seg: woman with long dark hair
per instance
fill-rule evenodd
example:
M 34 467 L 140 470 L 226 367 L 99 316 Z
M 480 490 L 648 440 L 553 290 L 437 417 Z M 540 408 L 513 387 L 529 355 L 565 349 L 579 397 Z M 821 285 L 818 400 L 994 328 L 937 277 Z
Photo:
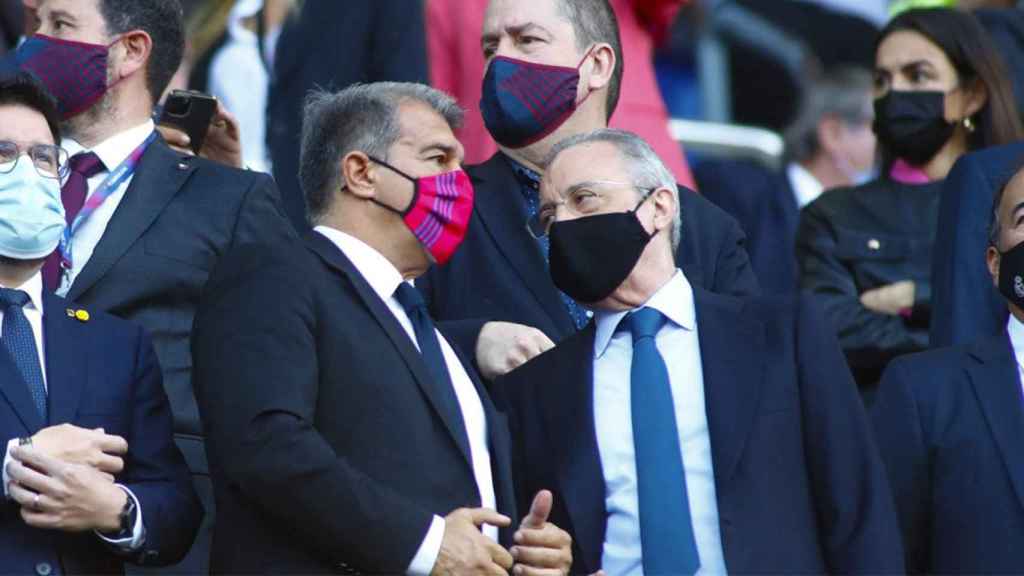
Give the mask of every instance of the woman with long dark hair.
M 880 32 L 875 48 L 875 129 L 882 158 L 882 177 L 860 186 L 830 190 L 803 210 L 797 238 L 801 288 L 816 294 L 837 332 L 857 381 L 870 391 L 891 357 L 927 347 L 930 318 L 930 275 L 941 185 L 956 160 L 966 152 L 1014 141 L 1022 136 L 1021 123 L 1001 58 L 982 27 L 970 13 L 942 8 L 906 11 L 894 19 Z

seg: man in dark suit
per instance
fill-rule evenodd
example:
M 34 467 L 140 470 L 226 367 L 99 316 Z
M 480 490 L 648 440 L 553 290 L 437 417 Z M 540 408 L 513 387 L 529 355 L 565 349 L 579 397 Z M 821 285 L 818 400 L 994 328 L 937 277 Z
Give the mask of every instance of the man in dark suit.
M 165 565 L 179 560 L 190 547 L 202 515 L 183 457 L 173 443 L 170 410 L 150 340 L 140 328 L 96 311 L 84 310 L 44 290 L 41 272 L 46 255 L 56 246 L 64 226 L 59 181 L 66 156 L 61 150 L 56 109 L 43 88 L 25 74 L 0 81 L 0 225 L 0 438 L 3 454 L 3 499 L 0 508 L 0 571 L 21 574 L 122 574 L 124 561 L 147 565 Z
M 476 211 L 465 246 L 448 266 L 432 269 L 417 285 L 424 293 L 433 315 L 440 320 L 461 322 L 455 338 L 475 354 L 482 373 L 489 378 L 500 375 L 575 332 L 587 322 L 586 311 L 555 288 L 547 275 L 547 244 L 530 236 L 524 224 L 536 211 L 538 186 L 546 152 L 562 138 L 606 126 L 617 102 L 622 76 L 622 58 L 617 21 L 608 0 L 492 0 L 488 7 L 481 41 L 489 70 L 484 82 L 482 108 L 488 129 L 501 148 L 488 162 L 467 168 L 477 191 Z M 734 219 L 691 190 L 681 189 L 680 206 L 690 240 L 679 249 L 678 260 L 694 283 L 720 293 L 756 294 L 758 285 L 743 247 L 745 237 Z M 537 94 L 536 99 L 543 102 L 542 123 L 522 112 L 535 104 L 517 102 L 509 83 L 514 75 L 526 82 L 563 88 L 556 94 Z M 507 347 L 509 341 L 522 342 L 519 346 Z M 506 321 L 530 327 L 511 326 Z
M 1011 315 L 997 335 L 982 334 L 975 342 L 934 350 L 896 360 L 888 368 L 881 383 L 873 418 L 901 521 L 909 573 L 966 574 L 1024 573 L 1024 456 L 1019 449 L 1024 433 L 1024 399 L 1021 372 L 1024 361 L 1024 192 L 1024 171 L 1019 171 L 997 192 L 986 255 L 990 284 L 997 286 Z
M 309 91 L 315 88 L 339 90 L 354 83 L 384 81 L 428 82 L 423 0 L 348 0 L 344 2 L 307 1 L 303 3 L 300 13 L 286 22 L 277 46 L 268 104 L 267 144 L 286 213 L 297 230 L 308 230 L 305 202 L 298 178 L 300 135 L 302 127 L 302 104 Z
M 175 0 L 47 0 L 39 7 L 40 33 L 75 44 L 31 40 L 22 46 L 22 66 L 37 74 L 57 98 L 65 120 L 71 171 L 62 193 L 69 224 L 73 226 L 66 248 L 55 253 L 44 268 L 44 278 L 62 296 L 138 323 L 152 334 L 174 416 L 176 435 L 208 512 L 212 511 L 212 494 L 192 387 L 189 335 L 200 292 L 217 260 L 234 244 L 253 242 L 274 242 L 295 236 L 280 210 L 274 184 L 268 175 L 232 169 L 172 151 L 154 131 L 151 119 L 154 104 L 181 61 L 184 43 L 180 4 Z M 204 573 L 211 530 L 208 517 L 194 551 L 176 571 Z M 80 66 L 83 59 L 98 67 L 96 54 L 106 54 L 106 82 L 102 70 Z M 83 99 L 81 95 L 98 94 L 98 98 Z
M 743 573 L 895 573 L 903 570 L 897 523 L 883 468 L 856 390 L 835 337 L 807 300 L 737 299 L 693 286 L 673 260 L 674 243 L 688 241 L 688 232 L 679 221 L 674 181 L 651 149 L 633 134 L 604 130 L 570 139 L 556 146 L 543 183 L 540 225 L 553 245 L 552 276 L 567 291 L 593 298 L 594 321 L 580 332 L 497 382 L 494 388 L 507 406 L 513 440 L 513 462 L 520 499 L 540 485 L 552 487 L 555 505 L 550 518 L 574 535 L 574 572 L 591 573 L 602 568 L 609 576 L 643 574 Z
M 520 527 L 511 553 L 498 544 L 511 545 L 515 512 L 507 430 L 468 362 L 435 327 L 417 290 L 408 281 L 422 274 L 434 260 L 442 264 L 461 243 L 472 208 L 472 186 L 459 167 L 463 152 L 452 131 L 463 115 L 451 98 L 422 84 L 378 83 L 352 87 L 336 94 L 317 92 L 307 102 L 304 124 L 301 177 L 314 230 L 303 240 L 241 250 L 220 263 L 207 288 L 195 325 L 196 387 L 208 440 L 218 511 L 212 566 L 216 573 L 330 573 L 337 570 L 390 574 L 504 574 L 516 559 L 525 568 L 566 570 L 571 562 L 568 535 L 546 522 L 551 494 L 540 493 Z
M 1024 162 L 1024 142 L 985 149 L 964 155 L 954 165 L 943 184 L 932 270 L 932 322 L 930 330 L 930 343 L 932 348 L 969 343 L 984 337 L 998 335 L 1005 327 L 1007 315 L 1004 301 L 993 287 L 989 273 L 980 257 L 989 245 L 987 226 L 993 209 L 992 198 Z

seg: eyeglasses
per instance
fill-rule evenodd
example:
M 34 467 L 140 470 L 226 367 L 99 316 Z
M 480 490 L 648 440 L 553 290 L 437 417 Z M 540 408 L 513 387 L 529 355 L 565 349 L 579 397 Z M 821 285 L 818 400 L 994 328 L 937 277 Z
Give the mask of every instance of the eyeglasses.
M 571 214 L 578 217 L 602 212 L 610 197 L 609 193 L 616 188 L 636 190 L 643 194 L 637 205 L 637 209 L 659 187 L 647 188 L 624 182 L 604 181 L 595 181 L 578 184 L 571 187 L 560 201 L 543 204 L 534 216 L 528 219 L 526 224 L 527 229 L 532 236 L 538 240 L 547 236 L 556 219 L 557 207 L 562 206 Z M 604 187 L 604 191 L 599 190 Z
M 60 179 L 66 176 L 69 168 L 67 151 L 60 147 L 52 145 L 40 144 L 33 145 L 23 151 L 17 144 L 11 141 L 0 141 L 0 174 L 7 174 L 12 172 L 23 155 L 27 155 L 31 160 L 38 174 L 44 178 Z

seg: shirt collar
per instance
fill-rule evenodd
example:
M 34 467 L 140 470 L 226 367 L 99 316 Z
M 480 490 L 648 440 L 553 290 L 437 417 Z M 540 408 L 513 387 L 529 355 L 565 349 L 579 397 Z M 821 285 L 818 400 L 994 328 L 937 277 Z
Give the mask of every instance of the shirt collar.
M 156 129 L 154 123 L 151 119 L 140 125 L 115 135 L 102 142 L 91 149 L 103 163 L 108 172 L 117 167 Z M 71 139 L 67 139 L 61 144 L 71 156 L 88 151 L 81 144 Z
M 678 269 L 670 280 L 664 285 L 645 303 L 638 308 L 648 307 L 656 309 L 672 322 L 685 330 L 692 331 L 696 330 L 696 317 L 692 287 L 682 272 Z M 600 358 L 605 352 L 619 324 L 630 311 L 611 312 L 598 310 L 595 314 L 596 330 L 594 352 L 595 358 Z
M 394 265 L 381 254 L 373 248 L 357 238 L 333 228 L 321 225 L 313 229 L 327 238 L 339 248 L 352 263 L 378 296 L 386 302 L 393 297 L 396 290 L 403 281 L 401 274 Z
M 1007 330 L 1009 334 L 1011 345 L 1018 363 L 1023 367 L 1022 357 L 1024 357 L 1024 325 L 1010 313 L 1007 325 Z
M 802 208 L 812 202 L 820 196 L 824 190 L 824 188 L 820 181 L 809 171 L 798 163 L 794 162 L 787 166 L 787 177 L 791 186 L 792 186 L 798 207 Z
M 43 281 L 41 272 L 37 272 L 26 282 L 22 285 L 17 287 L 8 287 L 0 284 L 0 288 L 9 288 L 25 292 L 29 297 L 30 303 L 37 311 L 43 311 L 42 297 L 43 289 Z

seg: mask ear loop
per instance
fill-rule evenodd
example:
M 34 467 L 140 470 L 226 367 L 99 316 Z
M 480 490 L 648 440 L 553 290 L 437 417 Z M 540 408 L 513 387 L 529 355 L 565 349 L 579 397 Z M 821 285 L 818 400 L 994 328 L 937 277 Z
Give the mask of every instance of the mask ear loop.
M 367 156 L 371 161 L 387 168 L 413 183 L 414 188 L 412 200 L 404 210 L 400 210 L 382 203 L 375 198 L 369 199 L 374 203 L 399 215 L 404 218 L 408 215 L 417 204 L 420 196 L 420 190 L 419 179 L 411 177 L 411 176 L 388 163 L 368 154 Z

